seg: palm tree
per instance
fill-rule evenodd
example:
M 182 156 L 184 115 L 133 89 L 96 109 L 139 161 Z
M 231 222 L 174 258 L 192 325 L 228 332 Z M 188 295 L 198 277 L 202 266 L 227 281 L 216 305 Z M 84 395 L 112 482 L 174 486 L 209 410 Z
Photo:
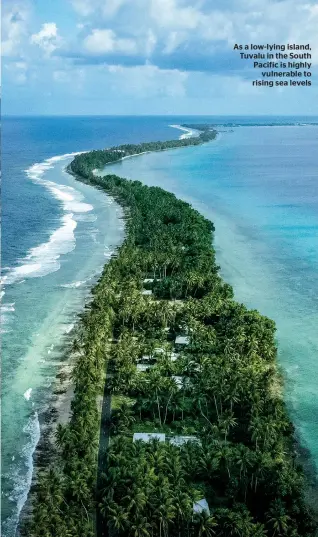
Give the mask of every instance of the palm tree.
M 203 512 L 195 515 L 194 520 L 195 525 L 198 526 L 197 531 L 198 531 L 197 535 L 198 537 L 205 536 L 209 537 L 214 536 L 216 532 L 215 528 L 217 527 L 217 523 L 215 517 L 212 516 L 204 510 Z
M 267 520 L 267 525 L 272 531 L 272 537 L 276 535 L 283 535 L 287 533 L 289 526 L 290 520 L 291 520 L 289 516 L 286 512 L 285 507 L 283 503 L 280 499 L 275 499 L 272 503 L 266 516 Z
M 70 440 L 70 432 L 68 427 L 59 423 L 56 430 L 55 435 L 55 442 L 58 448 L 62 450 L 66 448 L 68 443 Z
M 129 535 L 133 537 L 150 537 L 151 534 L 149 530 L 151 530 L 151 525 L 148 521 L 146 517 L 136 516 L 131 522 L 129 531 Z
M 175 516 L 175 508 L 173 504 L 173 499 L 170 497 L 162 497 L 162 499 L 159 499 L 158 507 L 154 510 L 154 519 L 157 519 L 159 523 L 159 537 L 162 537 L 162 533 L 166 537 L 168 534 L 168 529 L 170 524 L 173 523 Z
M 121 533 L 127 529 L 128 525 L 128 517 L 129 515 L 126 509 L 122 506 L 121 506 L 114 502 L 106 503 L 108 502 L 103 502 L 100 506 L 100 510 L 105 519 L 107 519 L 108 525 L 117 532 Z

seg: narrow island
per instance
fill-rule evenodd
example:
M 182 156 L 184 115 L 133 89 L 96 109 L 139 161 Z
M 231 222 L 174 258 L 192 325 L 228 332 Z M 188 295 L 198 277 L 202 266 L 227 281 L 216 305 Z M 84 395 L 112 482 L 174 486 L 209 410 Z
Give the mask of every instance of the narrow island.
M 22 530 L 30 537 L 88 537 L 92 536 L 145 537 L 192 537 L 203 536 L 246 537 L 311 536 L 315 530 L 314 519 L 305 501 L 305 484 L 302 470 L 296 460 L 293 426 L 284 407 L 282 379 L 277 370 L 274 322 L 234 300 L 232 287 L 221 280 L 213 246 L 214 225 L 187 203 L 159 187 L 150 187 L 112 175 L 98 176 L 97 170 L 124 157 L 141 153 L 197 145 L 213 140 L 217 133 L 207 125 L 184 125 L 200 131 L 198 136 L 180 140 L 125 145 L 77 155 L 68 169 L 79 180 L 99 188 L 116 200 L 124 208 L 126 225 L 125 240 L 104 270 L 92 293 L 92 299 L 79 321 L 73 346 L 76 362 L 73 372 L 74 394 L 70 424 L 57 426 L 52 466 L 39 470 L 32 518 Z

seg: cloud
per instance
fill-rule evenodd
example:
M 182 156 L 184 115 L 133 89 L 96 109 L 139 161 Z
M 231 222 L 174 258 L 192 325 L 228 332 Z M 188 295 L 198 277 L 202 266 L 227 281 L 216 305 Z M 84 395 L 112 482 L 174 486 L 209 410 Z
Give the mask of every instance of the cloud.
M 136 52 L 136 44 L 133 39 L 122 38 L 118 38 L 113 30 L 107 29 L 93 29 L 89 35 L 85 38 L 83 44 L 84 48 L 89 54 L 96 55 L 103 55 L 116 52 L 124 53 L 129 54 Z
M 11 81 L 15 84 L 22 85 L 26 83 L 27 81 L 28 68 L 28 64 L 26 62 L 22 61 L 17 61 L 15 62 L 11 62 L 7 64 L 5 64 L 5 69 L 9 75 Z
M 67 86 L 70 93 L 75 94 L 83 91 L 84 84 L 86 79 L 86 73 L 84 69 L 78 67 L 74 67 L 70 69 L 57 69 L 53 71 L 52 76 L 53 81 L 60 86 Z
M 32 35 L 31 34 L 30 43 L 39 46 L 44 52 L 48 56 L 54 52 L 61 44 L 61 39 L 58 34 L 58 30 L 57 25 L 53 22 L 51 22 L 42 24 L 41 30 L 37 33 Z
M 90 0 L 89 2 L 86 0 L 71 0 L 71 4 L 77 13 L 84 18 L 98 12 L 99 17 L 101 15 L 105 18 L 110 18 L 116 15 L 122 6 L 132 1 L 130 0 Z
M 198 28 L 202 19 L 204 16 L 200 10 L 190 4 L 186 6 L 182 6 L 181 2 L 176 0 L 150 0 L 149 5 L 150 6 L 149 13 L 150 17 L 158 27 L 168 29 L 166 28 L 179 29 L 177 28 L 192 30 Z
M 1 48 L 3 57 L 11 57 L 18 56 L 21 51 L 21 45 L 27 32 L 27 29 L 29 17 L 28 5 L 17 2 L 12 2 L 10 6 L 7 5 L 3 5 L 2 20 L 2 43 Z
M 318 64 L 318 3 L 310 0 L 302 4 L 295 0 L 243 0 L 239 3 L 235 0 L 215 0 L 213 3 L 209 0 L 136 0 L 132 2 L 128 0 L 90 0 L 89 4 L 80 0 L 72 0 L 72 4 L 85 19 L 85 26 L 92 33 L 83 37 L 87 54 L 80 46 L 83 35 L 79 34 L 76 60 L 76 48 L 68 52 L 75 62 L 92 63 L 92 48 L 94 52 L 93 62 L 104 62 L 107 52 L 110 64 L 131 64 L 133 53 L 137 67 L 147 61 L 164 69 L 176 68 L 181 70 L 215 72 L 243 70 L 243 64 L 238 62 L 233 51 L 233 43 L 284 43 L 289 42 L 304 43 L 311 42 L 313 50 L 314 62 Z M 113 35 L 109 34 L 111 26 Z M 112 22 L 110 27 L 109 21 L 110 17 Z M 63 55 L 68 55 L 64 49 Z
M 63 108 L 65 100 L 73 111 L 102 111 L 120 113 L 145 113 L 176 113 L 183 112 L 216 113 L 219 109 L 252 112 L 252 108 L 269 113 L 273 107 L 279 111 L 278 100 L 279 94 L 275 94 L 275 104 L 267 89 L 251 87 L 251 77 L 255 78 L 255 70 L 233 50 L 234 43 L 310 43 L 312 47 L 313 63 L 318 66 L 318 0 L 246 0 L 127 0 L 58 0 L 50 6 L 37 0 L 37 11 L 32 20 L 31 4 L 36 5 L 36 0 L 4 0 L 3 15 L 3 35 L 4 75 L 16 97 L 15 103 L 24 102 L 23 91 L 30 95 L 47 96 L 48 89 Z M 297 111 L 308 109 L 317 87 L 307 91 L 305 102 L 298 104 L 294 96 L 297 92 L 289 89 L 287 102 L 296 103 Z M 313 68 L 312 80 L 316 78 L 317 68 Z M 287 105 L 281 100 L 285 114 Z M 43 110 L 49 105 L 45 101 Z M 52 97 L 52 111 L 55 106 Z M 294 111 L 290 103 L 290 113 Z
M 128 68 L 119 66 L 107 66 L 106 69 L 108 73 L 112 74 L 112 89 L 120 92 L 140 98 L 150 98 L 168 96 L 172 98 L 182 97 L 186 94 L 185 85 L 188 78 L 188 74 L 177 70 L 164 70 L 152 65 L 145 65 Z
M 71 3 L 75 11 L 81 15 L 82 16 L 87 16 L 94 12 L 95 7 L 93 1 L 89 2 L 86 0 L 71 0 Z

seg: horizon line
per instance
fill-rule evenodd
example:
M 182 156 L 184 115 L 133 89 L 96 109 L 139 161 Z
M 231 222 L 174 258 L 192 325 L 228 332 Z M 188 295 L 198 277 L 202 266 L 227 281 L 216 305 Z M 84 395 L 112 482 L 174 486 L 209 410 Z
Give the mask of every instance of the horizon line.
M 2 118 L 32 118 L 45 117 L 49 118 L 60 117 L 98 117 L 102 118 L 113 117 L 181 117 L 201 117 L 205 118 L 212 117 L 210 118 L 219 117 L 256 117 L 261 118 L 276 117 L 313 117 L 318 118 L 318 114 L 7 114 L 1 113 Z

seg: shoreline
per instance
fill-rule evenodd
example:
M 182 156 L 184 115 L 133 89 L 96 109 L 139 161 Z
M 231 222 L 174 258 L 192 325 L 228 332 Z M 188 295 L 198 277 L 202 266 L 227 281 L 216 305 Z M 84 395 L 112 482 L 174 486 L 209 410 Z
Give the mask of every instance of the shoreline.
M 38 442 L 32 455 L 33 461 L 33 468 L 31 485 L 27 495 L 27 498 L 20 512 L 18 525 L 16 529 L 17 535 L 24 535 L 20 526 L 23 525 L 32 517 L 33 509 L 32 503 L 36 493 L 38 481 L 42 474 L 50 463 L 56 459 L 56 453 L 54 435 L 58 424 L 64 425 L 69 423 L 71 415 L 71 404 L 74 394 L 74 386 L 71 377 L 74 367 L 75 359 L 74 355 L 68 355 L 71 347 L 71 340 L 75 331 L 75 327 L 69 332 L 65 332 L 61 346 L 61 351 L 60 362 L 57 366 L 57 370 L 51 393 L 42 412 L 38 414 L 40 429 L 40 437 Z
M 127 159 L 138 157 L 138 156 L 157 152 L 168 151 L 175 149 L 180 149 L 177 147 L 173 148 L 161 149 L 155 150 L 143 151 L 141 152 L 123 156 L 115 160 L 117 161 L 106 163 L 110 165 L 115 164 Z M 198 137 L 200 133 L 196 130 L 192 130 L 178 125 L 169 125 L 170 127 L 182 130 L 187 132 L 181 136 L 180 134 L 179 140 L 183 140 L 188 139 L 192 137 Z M 91 171 L 95 176 L 100 171 L 99 168 L 96 168 Z M 69 168 L 67 172 L 73 175 L 72 171 Z M 217 131 L 215 140 L 218 136 L 219 131 Z M 110 150 L 116 151 L 116 150 L 110 148 Z M 117 152 L 122 152 L 118 149 Z
M 71 404 L 74 398 L 74 384 L 72 376 L 77 356 L 69 350 L 77 331 L 82 313 L 88 308 L 93 299 L 92 291 L 98 282 L 104 269 L 124 239 L 124 232 L 119 242 L 110 250 L 109 254 L 104 251 L 101 267 L 98 262 L 86 281 L 76 283 L 86 284 L 90 280 L 89 286 L 84 285 L 81 309 L 71 311 L 76 315 L 74 322 L 69 325 L 65 324 L 65 328 L 58 345 L 55 345 L 55 349 L 58 354 L 50 364 L 55 367 L 54 379 L 47 395 L 44 408 L 37 412 L 39 427 L 39 438 L 31 455 L 33 468 L 30 487 L 28 487 L 23 504 L 19 510 L 17 524 L 15 531 L 17 536 L 28 535 L 24 533 L 24 526 L 32 516 L 32 504 L 38 488 L 38 481 L 51 463 L 57 456 L 54 436 L 58 425 L 64 426 L 69 424 L 71 419 Z M 112 196 L 107 196 L 114 207 L 120 209 L 120 214 L 116 214 L 116 230 L 120 229 L 123 218 L 123 212 Z M 60 155 L 44 160 L 55 162 L 86 153 L 83 151 Z M 73 287 L 73 283 L 61 286 L 68 288 Z M 76 182 L 71 188 L 76 190 Z M 66 184 L 61 187 L 70 188 Z M 63 167 L 63 173 L 67 168 Z M 55 184 L 60 186 L 60 182 Z M 64 322 L 60 325 L 64 327 Z
M 145 154 L 147 152 L 151 152 L 149 151 L 145 151 L 143 152 L 142 152 L 131 155 L 124 156 L 123 158 L 126 158 L 134 156 L 138 156 L 140 154 Z M 94 183 L 95 181 L 96 180 L 97 182 L 96 174 L 96 173 L 91 174 L 96 178 L 95 180 L 94 178 Z M 82 180 L 84 179 L 85 182 L 85 178 L 81 177 L 80 180 Z M 117 159 L 116 162 L 117 162 L 122 159 Z M 94 173 L 96 169 L 94 167 Z M 125 207 L 124 203 L 123 206 Z M 75 176 L 76 178 L 76 173 Z M 100 177 L 99 179 L 101 179 Z M 145 188 L 144 186 L 143 188 Z M 193 210 L 192 208 L 191 210 Z

